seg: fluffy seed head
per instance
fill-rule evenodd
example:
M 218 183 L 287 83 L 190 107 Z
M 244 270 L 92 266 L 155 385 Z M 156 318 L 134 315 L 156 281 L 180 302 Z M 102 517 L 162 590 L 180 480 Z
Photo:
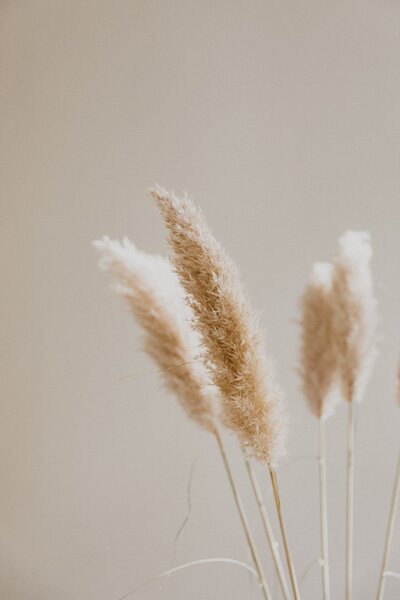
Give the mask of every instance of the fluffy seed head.
M 111 272 L 117 282 L 115 289 L 125 300 L 130 310 L 144 331 L 144 348 L 160 368 L 166 387 L 176 395 L 181 405 L 189 417 L 208 430 L 214 431 L 212 407 L 213 395 L 207 372 L 198 356 L 199 349 L 198 336 L 191 327 L 189 322 L 191 318 L 190 310 L 184 300 L 178 280 L 168 260 L 162 257 L 148 254 L 137 249 L 126 237 L 122 243 L 105 238 L 92 243 L 101 254 L 100 267 Z
M 335 337 L 337 346 L 342 393 L 346 401 L 360 401 L 371 371 L 376 355 L 376 341 L 375 337 L 377 317 L 377 304 L 373 294 L 373 288 L 370 264 L 372 253 L 369 232 L 362 232 L 348 231 L 339 240 L 339 248 L 334 263 L 332 290 L 333 297 Z
M 282 394 L 275 382 L 271 367 L 265 359 L 257 318 L 248 305 L 237 269 L 210 232 L 201 213 L 188 197 L 180 198 L 157 187 L 150 192 L 159 206 L 169 232 L 169 242 L 172 252 L 172 259 L 182 285 L 186 290 L 190 304 L 195 315 L 195 325 L 201 336 L 206 355 L 206 361 L 214 382 L 221 394 L 223 419 L 226 425 L 236 432 L 242 445 L 248 448 L 255 457 L 273 465 L 283 452 L 286 422 L 282 412 Z
M 335 388 L 338 364 L 333 322 L 332 289 L 332 283 L 333 265 L 329 263 L 316 263 L 313 267 L 309 280 L 301 300 L 301 336 L 300 369 L 303 391 L 311 411 L 317 418 L 326 418 L 331 415 L 338 397 Z

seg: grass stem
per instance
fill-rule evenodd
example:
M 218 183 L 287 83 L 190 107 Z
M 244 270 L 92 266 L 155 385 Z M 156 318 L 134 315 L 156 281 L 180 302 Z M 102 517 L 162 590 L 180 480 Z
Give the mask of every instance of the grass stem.
M 264 596 L 265 600 L 272 600 L 272 596 L 266 581 L 264 572 L 254 540 L 251 531 L 247 517 L 240 497 L 233 473 L 229 463 L 221 435 L 216 428 L 215 435 L 218 446 L 224 465 L 228 478 L 235 502 L 243 528 L 254 566 L 257 572 L 260 588 Z
M 384 595 L 386 580 L 385 574 L 387 571 L 391 546 L 394 530 L 397 508 L 400 492 L 400 453 L 399 455 L 396 474 L 392 495 L 390 510 L 383 557 L 378 591 L 377 596 L 377 600 L 382 600 Z
M 300 593 L 296 575 L 292 558 L 289 546 L 288 539 L 284 522 L 281 503 L 277 478 L 276 473 L 273 467 L 269 466 L 269 470 L 273 491 L 277 511 L 280 529 L 284 547 L 286 560 L 288 568 L 292 590 L 295 600 L 300 600 Z
M 328 541 L 328 519 L 327 496 L 326 460 L 326 439 L 325 424 L 326 420 L 320 417 L 319 422 L 319 473 L 320 495 L 320 515 L 321 537 L 321 547 L 323 564 L 322 568 L 323 584 L 323 590 L 324 600 L 330 600 L 329 564 Z
M 285 600 L 290 600 L 290 594 L 286 579 L 285 573 L 280 556 L 277 542 L 274 535 L 267 509 L 255 471 L 248 456 L 243 452 L 244 459 L 246 467 L 259 510 L 264 528 L 267 539 L 272 555 L 277 576 L 279 580 Z
M 349 401 L 348 406 L 347 444 L 347 486 L 346 509 L 346 565 L 345 596 L 346 600 L 352 600 L 353 578 L 353 550 L 354 528 L 354 444 L 355 422 L 355 410 L 354 401 Z

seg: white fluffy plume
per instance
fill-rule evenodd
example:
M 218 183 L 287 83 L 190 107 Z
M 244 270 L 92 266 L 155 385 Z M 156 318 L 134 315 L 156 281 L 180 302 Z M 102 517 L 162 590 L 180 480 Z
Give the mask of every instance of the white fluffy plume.
M 214 392 L 209 383 L 207 372 L 198 356 L 199 351 L 198 336 L 189 323 L 193 315 L 184 300 L 181 287 L 168 259 L 140 251 L 126 237 L 122 243 L 105 237 L 92 243 L 101 254 L 100 267 L 111 272 L 117 281 L 115 289 L 126 301 L 130 310 L 144 331 L 144 348 L 160 368 L 166 387 L 175 394 L 187 415 L 203 427 L 211 431 L 214 429 L 212 405 Z
M 302 379 L 303 391 L 312 413 L 319 418 L 326 418 L 331 415 L 338 399 L 337 386 L 337 375 L 338 365 L 337 350 L 333 322 L 332 285 L 333 265 L 329 263 L 316 263 L 313 267 L 306 287 L 301 300 L 301 335 L 300 372 Z
M 338 349 L 339 370 L 341 381 L 342 394 L 347 401 L 360 401 L 376 355 L 376 341 L 377 303 L 373 294 L 373 286 L 370 266 L 372 251 L 369 232 L 348 231 L 339 240 L 339 247 L 337 255 L 334 260 L 334 267 L 332 289 L 333 296 L 335 337 Z

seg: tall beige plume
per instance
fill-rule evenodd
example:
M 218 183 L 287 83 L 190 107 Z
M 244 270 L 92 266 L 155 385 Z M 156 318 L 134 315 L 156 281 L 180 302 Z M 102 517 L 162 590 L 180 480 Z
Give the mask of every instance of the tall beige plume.
M 243 291 L 237 269 L 210 232 L 201 213 L 187 197 L 179 198 L 158 187 L 150 191 L 160 208 L 169 232 L 169 241 L 172 252 L 172 259 L 180 280 L 188 295 L 195 317 L 195 323 L 205 349 L 207 362 L 214 382 L 221 394 L 223 418 L 226 425 L 236 432 L 242 445 L 248 448 L 256 458 L 264 460 L 270 465 L 274 464 L 282 453 L 284 448 L 286 422 L 282 410 L 282 393 L 274 381 L 271 367 L 265 360 L 257 318 L 250 309 Z
M 300 374 L 301 374 L 303 391 L 312 413 L 318 418 L 326 418 L 332 414 L 338 396 L 335 392 L 335 381 L 337 377 L 338 360 L 337 348 L 333 323 L 332 284 L 333 265 L 329 263 L 316 263 L 313 267 L 309 280 L 301 300 L 301 323 Z
M 198 351 L 198 336 L 193 330 L 188 322 L 192 316 L 184 300 L 179 282 L 168 260 L 162 257 L 148 254 L 137 249 L 134 244 L 125 238 L 122 243 L 105 238 L 92 243 L 101 254 L 100 265 L 102 269 L 110 271 L 118 282 L 114 289 L 125 299 L 130 310 L 144 331 L 144 348 L 159 367 L 166 387 L 175 394 L 187 415 L 202 427 L 210 431 L 214 431 L 212 406 L 213 396 L 206 369 L 196 355 Z
M 372 253 L 369 232 L 362 232 L 348 231 L 339 240 L 339 249 L 334 262 L 334 267 L 332 287 L 334 312 L 334 325 L 339 363 L 339 369 L 341 380 L 342 394 L 347 401 L 360 401 L 376 355 L 375 335 L 377 318 L 376 313 L 377 303 L 373 295 L 373 288 L 370 264 Z

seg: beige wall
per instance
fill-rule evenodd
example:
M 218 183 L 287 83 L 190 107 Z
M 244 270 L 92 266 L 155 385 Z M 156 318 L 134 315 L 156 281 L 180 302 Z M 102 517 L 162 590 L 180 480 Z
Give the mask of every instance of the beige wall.
M 355 600 L 372 598 L 377 579 L 390 489 L 399 441 L 399 417 L 394 398 L 396 364 L 400 349 L 399 328 L 400 271 L 399 267 L 400 5 L 395 1 L 283 1 L 3 0 L 0 4 L 1 265 L 2 273 L 1 313 L 2 317 L 0 436 L 0 596 L 6 600 L 113 600 L 175 563 L 215 556 L 249 559 L 213 440 L 185 420 L 173 399 L 162 393 L 153 367 L 139 350 L 138 332 L 108 289 L 108 279 L 98 271 L 90 240 L 105 233 L 117 237 L 128 234 L 145 250 L 162 252 L 166 249 L 160 217 L 144 191 L 153 182 L 193 192 L 217 235 L 239 264 L 255 304 L 263 311 L 269 347 L 286 390 L 291 418 L 290 455 L 294 457 L 316 453 L 317 425 L 304 408 L 295 371 L 298 345 L 297 301 L 312 261 L 331 257 L 338 236 L 347 228 L 369 228 L 375 247 L 374 269 L 381 312 L 381 354 L 359 418 L 357 435 Z M 319 553 L 316 461 L 305 459 L 283 467 L 280 474 L 294 556 L 300 574 Z M 134 598 L 172 600 L 259 599 L 258 591 L 241 569 L 227 565 L 200 567 L 143 589 Z M 329 424 L 329 496 L 334 599 L 342 598 L 344 547 L 344 410 Z M 260 545 L 262 533 L 233 440 L 234 461 Z M 195 459 L 191 517 L 174 551 L 174 537 L 187 511 L 187 476 Z M 320 599 L 320 576 L 316 566 L 304 584 L 304 598 Z M 400 582 L 389 581 L 386 600 L 399 598 Z M 400 554 L 398 528 L 390 567 L 396 570 Z

